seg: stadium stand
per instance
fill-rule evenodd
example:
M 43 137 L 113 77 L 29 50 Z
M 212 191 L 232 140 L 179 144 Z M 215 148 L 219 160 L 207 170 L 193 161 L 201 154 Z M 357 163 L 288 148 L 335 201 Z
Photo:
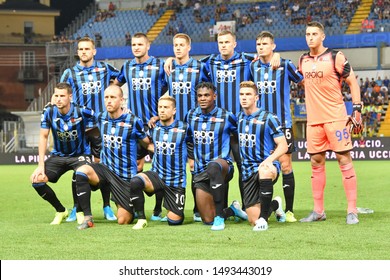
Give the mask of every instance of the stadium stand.
M 349 5 L 349 1 L 304 1 L 299 1 L 299 10 L 286 17 L 286 10 L 291 9 L 296 1 L 289 1 L 276 1 L 245 3 L 231 3 L 224 5 L 225 13 L 221 13 L 218 4 L 200 6 L 201 12 L 195 13 L 193 8 L 185 8 L 178 12 L 171 12 L 168 17 L 169 21 L 159 25 L 151 37 L 154 44 L 170 44 L 174 34 L 181 30 L 189 34 L 194 42 L 201 42 L 210 41 L 210 29 L 216 21 L 236 21 L 236 34 L 238 40 L 251 40 L 260 30 L 270 30 L 278 38 L 295 37 L 303 35 L 306 20 L 317 20 L 325 23 L 325 27 L 327 35 L 340 35 L 345 33 L 358 5 Z M 115 16 L 102 21 L 95 22 L 95 15 L 88 19 L 78 31 L 73 34 L 68 34 L 69 37 L 76 38 L 87 34 L 91 36 L 96 33 L 100 33 L 103 37 L 102 46 L 124 46 L 124 35 L 127 31 L 131 34 L 142 32 L 146 33 L 155 26 L 160 17 L 164 14 L 163 9 L 170 9 L 165 7 L 159 9 L 158 13 L 147 13 L 143 10 L 115 10 Z M 241 13 L 239 18 L 233 16 L 237 10 Z M 242 24 L 244 16 L 247 24 Z M 360 19 L 358 27 L 360 32 L 361 24 Z M 271 19 L 272 23 L 267 23 L 267 19 Z M 361 0 L 365 2 L 373 2 L 369 0 Z

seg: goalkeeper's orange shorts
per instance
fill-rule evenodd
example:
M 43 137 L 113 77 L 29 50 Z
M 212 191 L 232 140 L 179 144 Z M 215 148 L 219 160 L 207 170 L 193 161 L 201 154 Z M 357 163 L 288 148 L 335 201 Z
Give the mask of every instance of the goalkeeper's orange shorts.
M 349 128 L 345 124 L 345 120 L 341 121 L 338 121 L 321 124 L 307 126 L 307 152 L 310 154 L 314 154 L 319 153 L 330 150 L 336 152 L 343 152 L 347 151 L 352 150 L 352 145 L 351 136 L 349 132 Z

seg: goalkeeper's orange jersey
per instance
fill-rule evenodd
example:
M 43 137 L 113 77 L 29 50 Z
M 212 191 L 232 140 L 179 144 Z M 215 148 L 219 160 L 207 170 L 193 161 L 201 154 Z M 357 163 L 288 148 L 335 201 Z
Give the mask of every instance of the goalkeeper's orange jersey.
M 299 69 L 303 75 L 304 79 L 305 94 L 305 98 L 307 114 L 307 121 L 308 125 L 312 125 L 325 123 L 335 121 L 347 120 L 347 113 L 341 90 L 341 83 L 343 78 L 347 78 L 353 71 L 343 53 L 328 48 L 321 54 L 317 56 L 312 56 L 308 53 L 301 55 L 299 62 Z

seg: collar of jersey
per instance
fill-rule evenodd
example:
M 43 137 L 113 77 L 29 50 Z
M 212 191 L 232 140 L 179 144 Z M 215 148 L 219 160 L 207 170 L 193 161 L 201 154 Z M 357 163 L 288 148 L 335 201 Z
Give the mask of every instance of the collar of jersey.
M 92 65 L 89 67 L 87 67 L 81 66 L 79 62 L 77 64 L 77 68 L 79 68 L 81 70 L 90 70 L 97 67 L 97 63 L 95 60 Z

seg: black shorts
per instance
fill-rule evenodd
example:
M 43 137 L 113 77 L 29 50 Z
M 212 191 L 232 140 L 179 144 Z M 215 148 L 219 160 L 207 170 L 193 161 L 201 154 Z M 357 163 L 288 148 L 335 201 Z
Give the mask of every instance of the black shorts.
M 100 185 L 108 186 L 112 195 L 111 200 L 125 209 L 129 212 L 133 214 L 133 207 L 130 206 L 130 183 L 124 180 L 117 175 L 106 166 L 102 164 L 98 163 L 92 163 L 91 166 L 99 177 L 99 183 L 98 188 L 100 188 Z
M 194 160 L 194 146 L 193 142 L 187 142 L 187 157 L 190 159 Z
M 260 203 L 260 185 L 258 172 L 254 172 L 247 180 L 243 181 L 243 186 L 244 184 L 243 190 L 244 194 L 243 195 L 243 204 L 248 208 L 255 205 Z M 273 182 L 274 185 L 277 181 L 278 179 L 278 175 Z
M 287 150 L 286 154 L 290 154 L 296 151 L 295 143 L 294 138 L 293 129 L 291 128 L 284 128 L 282 129 L 286 138 L 287 143 L 288 147 L 288 152 Z
M 153 155 L 145 148 L 138 142 L 137 143 L 137 160 L 138 160 L 142 159 L 148 155 L 150 155 L 150 157 L 151 159 Z M 145 134 L 149 129 L 149 128 L 147 124 L 144 124 L 144 128 Z
M 160 178 L 156 172 L 152 171 L 147 171 L 143 173 L 148 176 L 153 185 L 155 193 L 159 191 L 164 191 L 164 201 L 163 205 L 167 210 L 172 212 L 181 217 L 184 217 L 185 197 L 185 188 L 179 187 L 171 187 L 166 185 L 164 181 Z
M 207 170 L 203 172 L 193 176 L 193 181 L 195 189 L 196 188 L 202 189 L 204 191 L 208 193 L 211 193 L 210 180 L 208 175 Z M 229 165 L 229 169 L 228 173 L 225 178 L 225 184 L 229 182 L 233 177 L 234 173 L 234 169 L 232 165 Z
M 96 158 L 100 159 L 100 154 L 102 146 L 102 139 L 100 135 L 88 135 L 87 133 L 87 141 L 89 142 L 91 150 L 91 154 Z
M 65 173 L 70 170 L 76 171 L 78 167 L 87 164 L 91 164 L 91 155 L 84 155 L 72 157 L 64 157 L 52 155 L 45 161 L 45 174 L 48 178 L 48 182 L 56 183 L 61 176 Z
M 143 159 L 143 158 L 149 154 L 149 151 L 145 148 L 138 142 L 137 145 L 137 160 Z

